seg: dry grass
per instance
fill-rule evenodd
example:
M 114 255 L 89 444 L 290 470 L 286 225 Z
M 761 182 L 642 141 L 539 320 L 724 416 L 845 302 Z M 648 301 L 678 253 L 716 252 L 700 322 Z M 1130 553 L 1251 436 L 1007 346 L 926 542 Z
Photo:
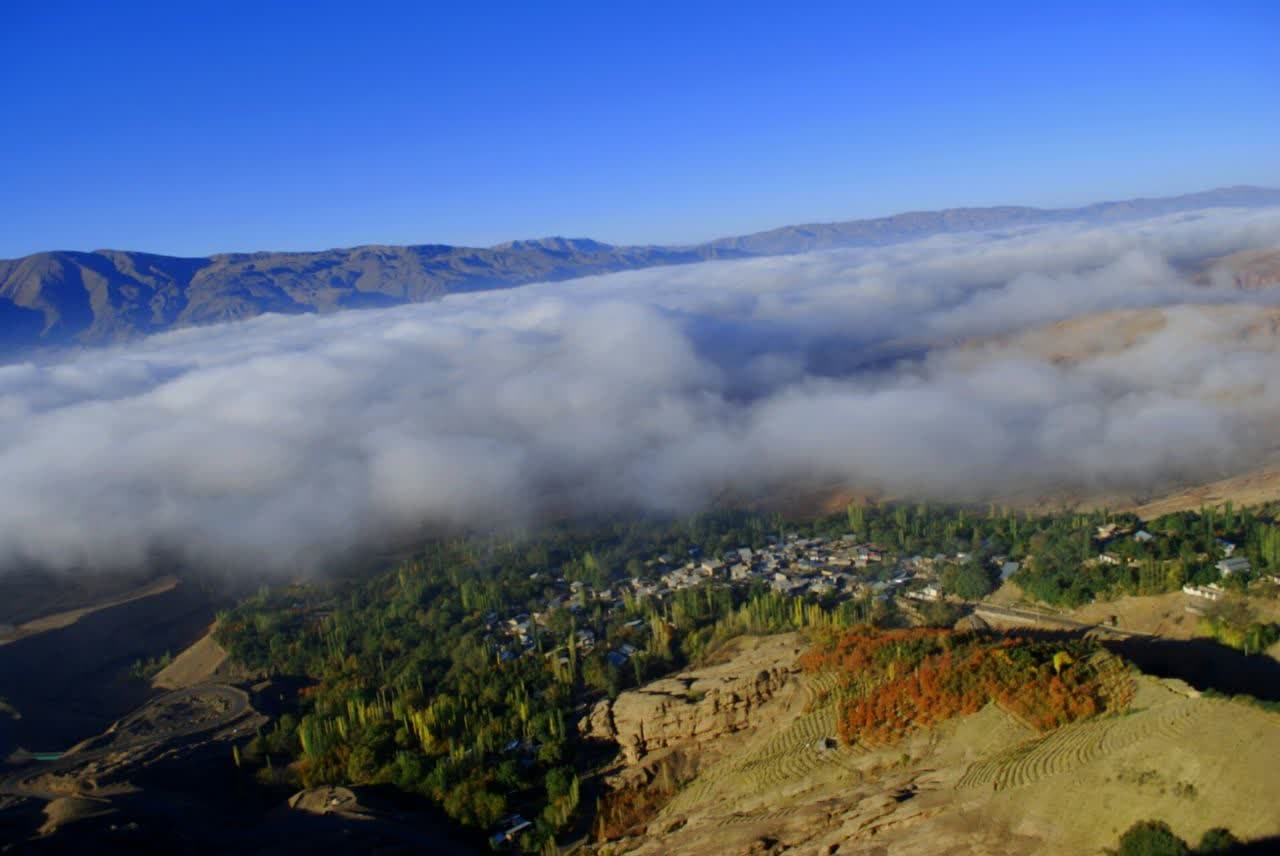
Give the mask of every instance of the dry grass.
M 209 682 L 225 674 L 232 667 L 228 662 L 228 652 L 209 634 L 207 634 L 177 656 L 171 663 L 156 674 L 152 681 L 152 686 L 163 689 L 176 690 Z
M 1067 617 L 1077 621 L 1092 624 L 1109 624 L 1111 617 L 1115 617 L 1117 626 L 1121 629 L 1153 634 L 1170 639 L 1189 639 L 1198 635 L 1198 617 L 1185 611 L 1188 605 L 1204 607 L 1207 601 L 1189 596 L 1179 591 L 1160 595 L 1146 596 L 1126 596 L 1113 601 L 1095 602 L 1067 613 Z
M 710 767 L 674 798 L 643 835 L 613 844 L 614 852 L 706 855 L 761 852 L 762 845 L 798 852 L 880 853 L 907 854 L 1011 854 L 1099 852 L 1136 820 L 1155 816 L 1167 820 L 1181 836 L 1194 840 L 1209 826 L 1226 825 L 1246 838 L 1280 834 L 1280 815 L 1259 808 L 1272 805 L 1280 784 L 1280 717 L 1241 703 L 1199 697 L 1182 684 L 1139 676 L 1131 712 L 1077 724 L 1039 736 L 993 705 L 882 750 L 848 749 L 809 751 L 821 736 L 834 733 L 834 696 L 821 681 L 758 709 L 760 726 L 754 738 Z

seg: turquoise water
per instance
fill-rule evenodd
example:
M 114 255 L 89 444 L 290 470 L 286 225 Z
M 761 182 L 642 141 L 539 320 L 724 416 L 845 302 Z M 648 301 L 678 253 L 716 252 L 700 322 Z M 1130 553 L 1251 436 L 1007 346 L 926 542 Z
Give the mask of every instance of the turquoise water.
M 53 762 L 61 759 L 63 753 L 59 752 L 39 752 L 31 754 L 36 761 L 45 762 Z

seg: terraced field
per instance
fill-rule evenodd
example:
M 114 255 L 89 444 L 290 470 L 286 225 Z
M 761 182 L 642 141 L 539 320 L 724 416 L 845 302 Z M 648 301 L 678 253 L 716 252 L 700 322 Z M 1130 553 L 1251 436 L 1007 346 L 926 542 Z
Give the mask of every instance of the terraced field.
M 825 767 L 836 766 L 848 768 L 865 750 L 840 744 L 837 737 L 838 677 L 833 672 L 806 677 L 804 687 L 805 711 L 784 728 L 771 736 L 755 749 L 709 769 L 673 798 L 664 810 L 664 814 L 678 813 L 685 807 L 698 803 L 713 793 L 745 790 L 755 792 L 801 782 Z M 744 822 L 760 819 L 749 814 L 728 816 Z
M 714 818 L 709 822 L 712 826 L 721 828 L 748 823 L 756 823 L 784 819 L 793 815 L 801 808 L 798 804 L 786 807 L 768 810 L 762 809 L 750 812 L 734 813 Z
M 1066 773 L 1145 740 L 1166 740 L 1179 738 L 1190 731 L 1191 721 L 1196 712 L 1204 709 L 1204 705 L 1188 699 L 1166 703 L 1155 709 L 1091 720 L 1063 727 L 1045 737 L 1028 742 L 971 765 L 955 786 L 959 789 L 988 787 L 997 790 L 1027 785 L 1045 778 Z
M 831 703 L 840 687 L 840 675 L 832 669 L 818 674 L 806 676 L 804 684 L 805 705 L 804 710 L 808 712 L 815 711 Z
M 1113 710 L 1123 710 L 1132 703 L 1137 687 L 1129 667 L 1113 654 L 1105 650 L 1098 650 L 1089 658 L 1089 662 L 1098 672 L 1109 700 L 1109 707 Z

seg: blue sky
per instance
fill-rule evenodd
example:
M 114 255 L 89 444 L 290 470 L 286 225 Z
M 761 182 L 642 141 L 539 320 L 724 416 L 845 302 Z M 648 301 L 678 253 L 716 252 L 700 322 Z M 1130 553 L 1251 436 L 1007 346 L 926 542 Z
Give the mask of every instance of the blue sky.
M 47 249 L 121 248 L 190 255 L 233 250 L 322 248 L 367 243 L 490 243 L 557 233 L 620 242 L 684 242 L 784 225 L 970 204 L 1060 205 L 1244 183 L 1280 185 L 1280 3 L 888 3 L 793 4 L 628 2 L 491 4 L 214 2 L 90 3 L 14 0 L 0 5 L 0 207 L 0 258 Z

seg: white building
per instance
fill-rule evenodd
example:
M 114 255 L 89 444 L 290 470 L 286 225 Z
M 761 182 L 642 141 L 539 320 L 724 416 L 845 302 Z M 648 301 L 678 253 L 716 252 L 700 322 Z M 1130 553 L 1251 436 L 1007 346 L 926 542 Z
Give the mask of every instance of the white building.
M 1188 584 L 1183 586 L 1182 591 L 1188 595 L 1214 601 L 1218 600 L 1222 595 L 1222 589 L 1215 584 L 1211 584 L 1208 586 L 1195 586 Z

